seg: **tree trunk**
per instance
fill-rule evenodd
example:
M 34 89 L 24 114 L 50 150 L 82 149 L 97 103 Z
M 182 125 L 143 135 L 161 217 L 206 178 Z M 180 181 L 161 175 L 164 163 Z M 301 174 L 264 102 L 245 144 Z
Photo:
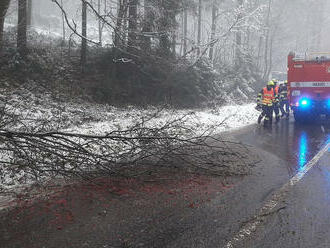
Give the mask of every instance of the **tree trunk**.
M 62 20 L 62 33 L 63 45 L 64 43 L 66 38 L 66 34 L 65 25 L 66 25 L 64 13 L 62 11 L 62 16 L 61 14 Z M 63 0 L 61 0 L 61 5 L 63 9 Z
M 183 19 L 184 17 L 183 24 L 183 52 L 184 56 L 186 55 L 187 51 L 187 35 L 188 31 L 187 27 L 188 17 L 188 10 L 186 9 L 184 10 Z
M 18 3 L 18 16 L 17 35 L 17 48 L 20 55 L 24 57 L 26 55 L 27 51 L 27 0 L 19 0 Z
M 214 42 L 216 30 L 216 23 L 217 11 L 216 0 L 213 0 L 212 12 L 212 16 L 211 33 L 211 42 L 212 42 L 210 46 L 209 54 L 209 58 L 212 62 L 213 61 L 214 45 L 213 40 Z
M 27 0 L 27 27 L 30 28 L 32 24 L 33 12 L 33 0 Z
M 127 10 L 127 1 L 129 0 L 119 0 L 118 3 L 117 24 L 116 22 L 115 34 L 114 45 L 116 46 L 120 46 L 123 40 L 122 35 L 123 35 L 122 32 L 123 21 L 125 14 Z
M 10 2 L 10 0 L 1 0 L 0 5 L 0 55 L 2 51 L 3 36 L 4 24 L 5 18 Z
M 99 40 L 99 45 L 102 46 L 102 23 L 100 18 L 98 21 Z M 101 16 L 101 0 L 98 0 L 98 12 Z
M 86 65 L 87 51 L 87 39 L 86 41 L 87 35 L 87 4 L 86 0 L 83 0 L 82 3 L 82 36 L 83 36 L 81 44 L 81 65 L 83 73 Z
M 202 34 L 201 33 L 202 13 L 202 0 L 199 0 L 198 11 L 198 23 L 197 40 L 197 48 L 198 46 L 197 52 L 198 57 L 200 54 L 201 38 Z
M 242 46 L 242 34 L 240 29 L 238 29 L 236 33 L 235 44 L 235 67 L 238 68 L 239 68 L 242 62 L 242 50 L 241 52 Z M 237 18 L 239 22 L 242 18 L 241 8 L 243 7 L 243 0 L 237 0 L 237 6 L 239 9 L 239 13 Z
M 143 24 L 142 33 L 141 46 L 144 51 L 150 51 L 151 49 L 151 40 L 150 33 L 153 30 L 152 25 L 154 17 L 153 16 L 152 9 L 151 11 L 152 5 L 151 0 L 144 0 L 144 20 Z
M 270 33 L 270 16 L 271 6 L 272 0 L 269 0 L 268 10 L 266 22 L 266 30 L 265 45 L 265 49 L 264 58 L 265 68 L 263 78 L 264 80 L 268 80 L 269 72 L 268 74 L 269 68 L 269 58 L 268 60 L 269 51 Z
M 134 51 L 135 45 L 136 47 L 137 31 L 137 10 L 138 0 L 129 0 L 129 11 L 128 30 L 128 50 L 130 51 Z

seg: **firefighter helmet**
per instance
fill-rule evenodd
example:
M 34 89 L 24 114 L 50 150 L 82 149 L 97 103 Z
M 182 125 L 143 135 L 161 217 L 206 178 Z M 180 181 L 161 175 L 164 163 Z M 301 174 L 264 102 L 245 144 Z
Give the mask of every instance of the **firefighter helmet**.
M 273 81 L 269 81 L 267 84 L 267 86 L 274 86 L 275 85 Z

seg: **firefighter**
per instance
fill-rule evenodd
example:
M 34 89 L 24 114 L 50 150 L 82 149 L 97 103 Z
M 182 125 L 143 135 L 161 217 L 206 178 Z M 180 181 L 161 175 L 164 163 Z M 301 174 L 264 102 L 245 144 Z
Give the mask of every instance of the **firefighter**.
M 275 114 L 276 123 L 278 123 L 280 119 L 280 105 L 279 94 L 279 90 L 278 81 L 275 79 L 272 80 L 274 84 L 273 88 L 274 88 L 275 99 L 274 103 L 273 110 Z M 272 123 L 273 114 L 271 116 L 271 121 Z
M 289 109 L 288 93 L 288 89 L 287 84 L 288 86 L 288 82 L 287 80 L 280 86 L 279 91 L 280 109 L 282 114 L 281 117 L 283 118 L 285 115 L 287 119 L 289 118 L 290 108 Z M 285 106 L 285 110 L 284 108 Z
M 264 121 L 264 125 L 271 124 L 271 118 L 273 111 L 273 107 L 275 99 L 274 87 L 274 83 L 275 82 L 272 81 L 268 82 L 266 87 L 265 87 L 259 92 L 257 100 L 257 107 L 262 110 L 262 112 L 258 118 L 258 123 L 259 125 L 264 117 L 265 117 Z

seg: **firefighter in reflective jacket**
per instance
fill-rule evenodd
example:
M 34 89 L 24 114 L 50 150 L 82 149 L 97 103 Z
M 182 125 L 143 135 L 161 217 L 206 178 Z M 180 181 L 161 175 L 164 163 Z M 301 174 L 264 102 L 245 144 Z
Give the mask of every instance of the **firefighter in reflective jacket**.
M 288 82 L 287 80 L 280 86 L 279 91 L 280 109 L 282 114 L 281 117 L 283 118 L 285 115 L 287 119 L 288 117 L 289 119 L 289 113 L 290 111 L 288 99 L 288 88 L 287 86 Z
M 274 114 L 275 112 L 276 123 L 278 123 L 280 119 L 280 105 L 279 90 L 279 86 L 277 85 L 278 81 L 275 79 L 271 80 L 274 82 L 274 89 L 275 99 L 273 108 Z M 272 120 L 273 114 L 272 116 L 271 114 L 271 122 Z
M 257 102 L 257 107 L 261 109 L 263 111 L 262 112 L 258 118 L 258 123 L 259 125 L 264 117 L 265 117 L 264 121 L 264 125 L 271 124 L 271 119 L 273 111 L 273 107 L 275 99 L 274 87 L 274 83 L 275 82 L 271 81 L 267 83 L 267 87 L 263 88 L 258 95 Z

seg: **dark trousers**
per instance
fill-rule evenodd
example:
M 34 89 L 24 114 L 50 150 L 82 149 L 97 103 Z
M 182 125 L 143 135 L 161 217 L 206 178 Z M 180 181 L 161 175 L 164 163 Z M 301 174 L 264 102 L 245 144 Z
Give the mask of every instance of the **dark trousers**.
M 289 104 L 288 100 L 282 100 L 280 104 L 280 109 L 283 116 L 286 115 L 288 115 L 290 110 L 289 108 Z
M 266 117 L 265 118 L 265 123 L 268 122 L 270 122 L 272 120 L 273 106 L 262 105 L 262 112 L 259 117 L 260 118 Z
M 280 109 L 279 104 L 275 104 L 273 109 L 274 109 L 275 116 L 278 117 L 280 112 Z

